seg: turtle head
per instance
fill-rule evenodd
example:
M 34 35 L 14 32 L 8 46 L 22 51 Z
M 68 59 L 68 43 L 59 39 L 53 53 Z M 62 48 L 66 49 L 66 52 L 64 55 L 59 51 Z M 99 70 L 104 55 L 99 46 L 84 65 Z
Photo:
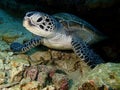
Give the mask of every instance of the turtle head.
M 57 23 L 55 19 L 51 16 L 42 12 L 32 11 L 31 12 L 27 12 L 24 18 L 23 22 L 23 26 L 32 33 L 39 36 L 45 37 L 49 37 L 53 36 L 53 33 L 54 35 L 57 29 L 56 26 L 57 28 Z

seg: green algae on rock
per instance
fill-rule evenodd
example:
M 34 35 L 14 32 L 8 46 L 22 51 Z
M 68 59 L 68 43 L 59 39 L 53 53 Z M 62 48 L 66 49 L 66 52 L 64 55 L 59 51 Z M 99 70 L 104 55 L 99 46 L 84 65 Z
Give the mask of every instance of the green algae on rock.
M 10 46 L 4 41 L 0 40 L 0 51 L 3 51 L 11 49 L 10 48 Z
M 13 82 L 17 80 L 17 81 L 20 81 L 22 79 L 22 75 L 25 69 L 25 67 L 28 67 L 30 65 L 28 61 L 24 59 L 16 59 L 14 60 L 15 59 L 11 60 L 10 64 L 11 68 L 10 73 L 10 77 L 9 82 Z M 19 80 L 18 79 L 19 77 Z
M 91 82 L 91 81 L 95 83 L 97 85 L 95 86 L 100 86 L 104 85 L 114 89 L 118 89 L 116 90 L 120 89 L 120 64 L 118 63 L 119 64 L 113 63 L 105 63 L 107 64 L 103 64 L 99 65 L 89 72 L 88 71 L 88 75 L 87 73 L 83 78 L 81 78 L 80 82 L 81 86 L 84 82 Z
M 6 43 L 10 43 L 14 41 L 18 38 L 22 36 L 22 32 L 17 31 L 17 32 L 14 30 L 15 31 L 11 30 L 13 31 L 9 31 L 3 34 L 2 39 L 2 40 L 8 42 Z
M 50 52 L 46 51 L 38 51 L 36 52 L 31 55 L 30 56 L 30 60 L 31 64 L 35 64 L 33 65 L 38 64 L 50 61 L 51 60 L 51 56 Z
M 1 70 L 0 71 L 0 84 L 6 83 L 5 82 L 5 72 Z

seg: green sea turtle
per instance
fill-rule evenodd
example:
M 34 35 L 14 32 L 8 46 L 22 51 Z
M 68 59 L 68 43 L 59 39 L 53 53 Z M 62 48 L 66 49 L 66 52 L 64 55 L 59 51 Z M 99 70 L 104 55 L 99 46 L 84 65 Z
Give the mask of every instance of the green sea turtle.
M 89 46 L 88 44 L 92 44 L 100 40 L 102 37 L 101 33 L 95 29 L 92 25 L 83 20 L 78 17 L 71 14 L 65 13 L 61 13 L 55 14 L 51 16 L 43 12 L 31 11 L 32 12 L 27 12 L 24 18 L 23 22 L 23 26 L 28 30 L 37 36 L 29 41 L 23 44 L 22 44 L 15 42 L 11 44 L 10 48 L 15 52 L 26 52 L 30 49 L 41 44 L 46 46 L 50 48 L 62 50 L 68 50 L 72 49 L 79 57 L 90 65 L 95 66 L 98 64 L 103 63 L 103 62 L 102 58 L 95 53 Z

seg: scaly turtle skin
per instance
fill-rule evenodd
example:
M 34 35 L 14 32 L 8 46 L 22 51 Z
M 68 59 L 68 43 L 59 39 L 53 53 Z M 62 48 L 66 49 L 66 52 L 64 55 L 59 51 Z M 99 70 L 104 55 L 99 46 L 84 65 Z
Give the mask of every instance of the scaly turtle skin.
M 98 31 L 91 25 L 85 21 L 73 15 L 65 13 L 59 13 L 52 16 L 49 15 L 42 12 L 31 11 L 33 12 L 31 12 L 26 13 L 26 14 L 23 21 L 23 26 L 32 33 L 36 35 L 38 35 L 37 36 L 26 43 L 22 44 L 16 42 L 12 43 L 10 47 L 11 47 L 12 51 L 17 52 L 26 52 L 30 49 L 41 44 L 46 46 L 50 48 L 62 50 L 68 50 L 72 49 L 79 57 L 93 67 L 97 65 L 98 64 L 103 63 L 103 62 L 102 58 L 95 53 L 88 45 L 88 44 L 92 44 L 102 39 L 102 36 L 100 32 Z

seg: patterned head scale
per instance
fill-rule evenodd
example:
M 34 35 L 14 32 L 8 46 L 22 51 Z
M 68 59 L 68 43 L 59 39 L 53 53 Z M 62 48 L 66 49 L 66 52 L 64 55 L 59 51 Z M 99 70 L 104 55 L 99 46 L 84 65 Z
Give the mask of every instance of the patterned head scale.
M 23 25 L 25 27 L 31 32 L 37 35 L 41 36 L 46 37 L 46 35 L 51 33 L 55 31 L 53 30 L 57 30 L 55 29 L 56 25 L 56 20 L 54 18 L 47 14 L 40 12 L 34 11 L 30 11 L 32 12 L 27 12 L 24 18 Z

